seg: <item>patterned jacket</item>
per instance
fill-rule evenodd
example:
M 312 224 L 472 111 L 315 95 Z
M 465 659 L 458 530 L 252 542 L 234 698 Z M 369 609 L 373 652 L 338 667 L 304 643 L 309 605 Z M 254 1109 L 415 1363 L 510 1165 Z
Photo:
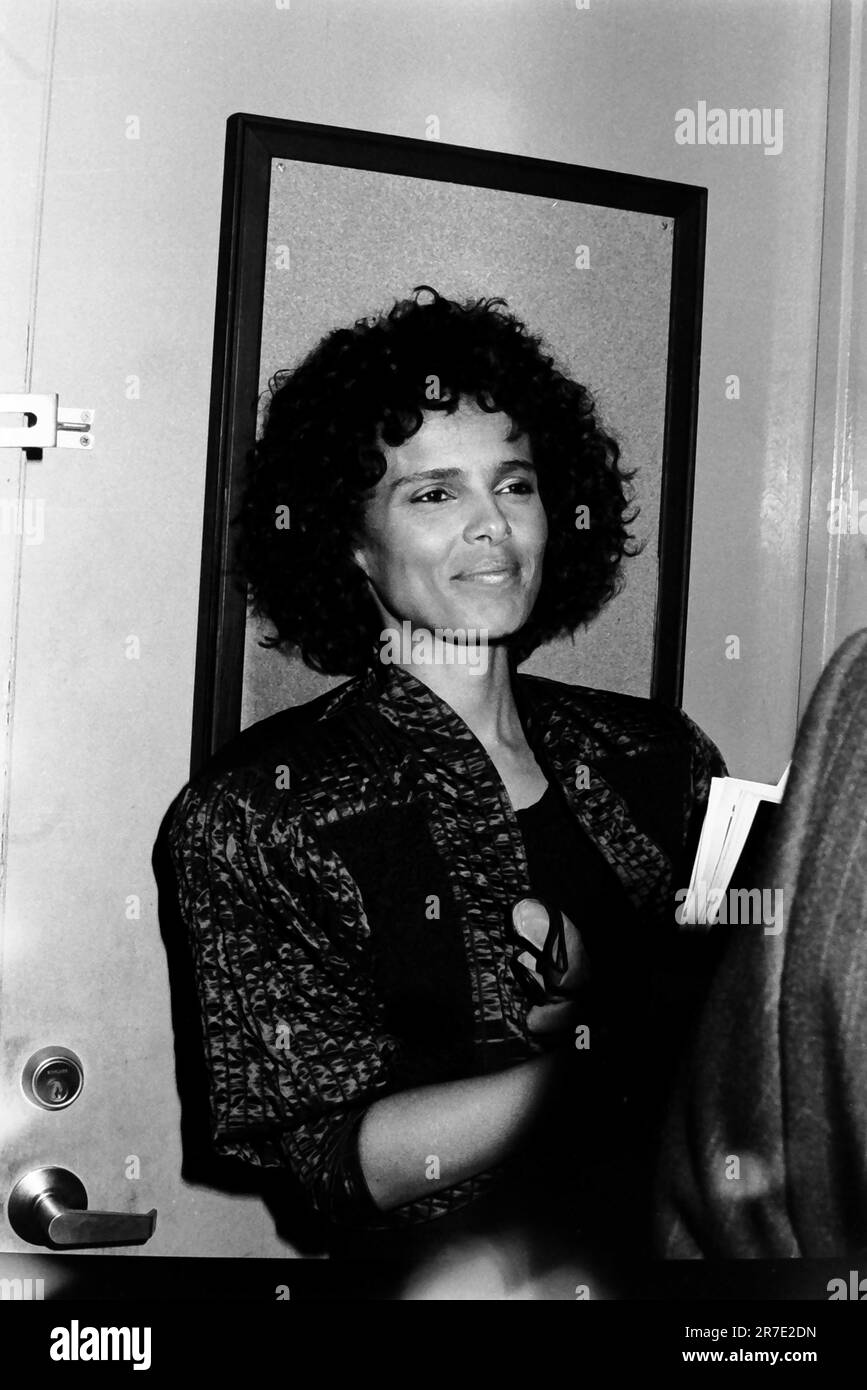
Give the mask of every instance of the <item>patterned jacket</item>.
M 474 1200 L 493 1180 L 487 1173 L 383 1215 L 375 1211 L 347 1161 L 362 1115 L 376 1099 L 412 1086 L 490 1072 L 526 1059 L 539 1050 L 526 1031 L 526 1004 L 508 966 L 515 947 L 506 937 L 512 904 L 530 893 L 525 846 L 507 791 L 486 751 L 458 715 L 405 667 L 380 665 L 308 704 L 263 720 L 240 733 L 185 786 L 169 823 L 168 840 L 193 955 L 203 1027 L 215 1151 L 256 1165 L 290 1167 L 327 1221 L 373 1227 L 421 1223 Z M 519 674 L 514 689 L 530 746 L 562 788 L 575 819 L 615 873 L 648 933 L 674 922 L 674 892 L 687 884 L 712 776 L 726 771 L 717 748 L 683 712 L 649 700 Z

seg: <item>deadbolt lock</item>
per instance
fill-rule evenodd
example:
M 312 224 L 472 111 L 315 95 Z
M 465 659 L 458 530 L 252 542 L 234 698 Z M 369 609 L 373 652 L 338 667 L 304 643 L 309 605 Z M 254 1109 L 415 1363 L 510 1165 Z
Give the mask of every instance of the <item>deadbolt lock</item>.
M 47 1110 L 58 1110 L 66 1108 L 76 1100 L 83 1087 L 83 1066 L 77 1055 L 69 1049 L 61 1046 L 49 1046 L 41 1049 L 31 1056 L 25 1066 L 22 1077 L 22 1083 L 25 1094 L 31 1102 Z

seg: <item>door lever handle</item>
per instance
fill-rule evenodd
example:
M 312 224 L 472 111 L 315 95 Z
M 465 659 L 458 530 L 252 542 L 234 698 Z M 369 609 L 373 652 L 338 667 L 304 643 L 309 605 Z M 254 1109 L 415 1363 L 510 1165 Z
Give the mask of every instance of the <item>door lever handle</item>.
M 18 1236 L 29 1243 L 57 1248 L 137 1244 L 149 1240 L 155 1230 L 157 1213 L 156 1208 L 145 1214 L 88 1210 L 86 1189 L 80 1179 L 68 1170 L 56 1167 L 45 1167 L 32 1171 L 18 1181 L 9 1196 L 7 1208 L 10 1225 Z

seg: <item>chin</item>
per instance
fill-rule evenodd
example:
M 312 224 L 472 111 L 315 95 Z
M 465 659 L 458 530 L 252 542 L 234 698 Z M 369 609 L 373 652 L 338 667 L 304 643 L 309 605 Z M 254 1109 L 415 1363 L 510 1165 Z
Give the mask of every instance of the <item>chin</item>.
M 504 611 L 501 605 L 480 605 L 469 612 L 462 613 L 450 626 L 478 631 L 486 631 L 489 640 L 493 641 L 508 638 L 520 630 L 528 621 L 531 610 L 522 605 L 520 610 Z

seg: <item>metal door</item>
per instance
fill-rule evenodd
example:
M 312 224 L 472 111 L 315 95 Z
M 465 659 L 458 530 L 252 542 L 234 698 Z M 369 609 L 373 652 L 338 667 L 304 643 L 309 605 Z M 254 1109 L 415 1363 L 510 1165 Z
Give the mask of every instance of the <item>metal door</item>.
M 137 83 L 135 47 L 109 37 L 95 62 L 84 9 L 40 0 L 9 3 L 0 55 L 5 116 L 2 210 L 6 285 L 0 392 L 50 392 L 94 411 L 93 445 L 44 449 L 40 460 L 11 447 L 0 449 L 2 521 L 0 568 L 0 638 L 3 666 L 3 930 L 0 963 L 0 1253 L 1 1277 L 32 1275 L 47 1298 L 69 1279 L 53 1258 L 62 1249 L 130 1255 L 259 1256 L 292 1254 L 258 1196 L 220 1191 L 181 1179 L 181 1138 L 168 974 L 151 856 L 160 821 L 185 775 L 190 719 L 175 706 L 166 674 L 170 657 L 172 507 L 160 469 L 170 444 L 159 438 L 160 405 L 132 385 L 146 381 L 160 286 L 146 294 L 159 227 L 141 222 L 135 205 L 142 179 L 131 116 L 120 94 Z M 90 239 L 98 233 L 118 246 L 128 225 L 140 227 L 138 243 L 100 263 Z M 201 471 L 194 466 L 176 484 L 201 489 Z M 0 1297 L 29 1296 L 11 1284 L 2 1283 Z M 192 663 L 193 633 L 183 636 Z

